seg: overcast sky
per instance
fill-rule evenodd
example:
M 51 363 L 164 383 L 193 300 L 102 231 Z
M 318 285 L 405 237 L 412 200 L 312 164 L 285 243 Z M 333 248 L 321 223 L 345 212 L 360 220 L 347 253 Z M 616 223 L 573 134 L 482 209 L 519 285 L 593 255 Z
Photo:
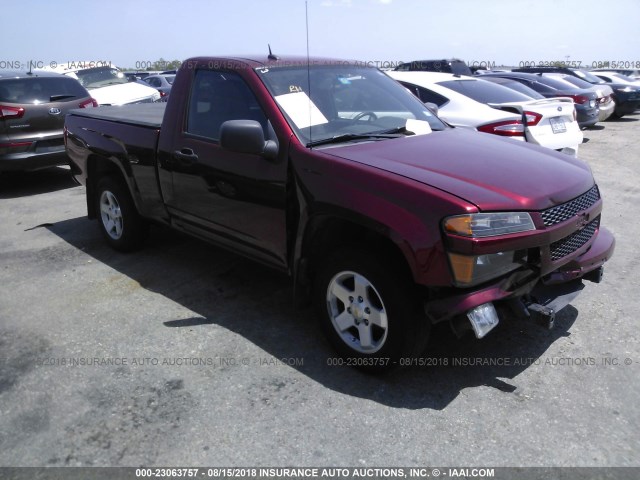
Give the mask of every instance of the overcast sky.
M 466 61 L 513 65 L 523 62 L 540 62 L 562 60 L 578 61 L 589 67 L 595 62 L 607 61 L 640 62 L 640 0 L 308 0 L 310 55 L 379 62 L 396 62 L 420 59 L 457 57 Z M 2 26 L 0 30 L 0 68 L 26 62 L 109 61 L 124 67 L 142 66 L 159 58 L 183 60 L 191 56 L 266 53 L 268 42 L 276 54 L 306 54 L 305 0 L 61 0 L 1 0 Z

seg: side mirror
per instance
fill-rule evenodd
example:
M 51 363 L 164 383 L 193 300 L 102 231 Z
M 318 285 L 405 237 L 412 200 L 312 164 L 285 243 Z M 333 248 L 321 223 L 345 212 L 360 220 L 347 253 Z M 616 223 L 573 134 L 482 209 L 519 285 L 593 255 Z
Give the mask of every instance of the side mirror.
M 425 105 L 431 112 L 432 113 L 437 116 L 438 114 L 438 107 L 435 103 L 429 102 L 425 102 Z
M 224 122 L 220 128 L 220 144 L 222 148 L 234 152 L 260 155 L 270 160 L 275 160 L 278 153 L 278 146 L 276 142 L 271 140 L 265 140 L 263 128 L 260 123 L 254 120 L 230 120 Z

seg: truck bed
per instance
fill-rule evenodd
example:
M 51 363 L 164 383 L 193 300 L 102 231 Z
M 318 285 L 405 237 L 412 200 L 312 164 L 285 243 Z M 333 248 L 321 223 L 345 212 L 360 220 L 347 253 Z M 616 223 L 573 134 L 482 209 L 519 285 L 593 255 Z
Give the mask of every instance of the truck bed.
M 71 115 L 98 119 L 125 124 L 136 125 L 155 128 L 160 128 L 167 103 L 144 104 L 140 104 L 120 106 L 107 106 L 95 108 L 74 109 L 69 112 Z

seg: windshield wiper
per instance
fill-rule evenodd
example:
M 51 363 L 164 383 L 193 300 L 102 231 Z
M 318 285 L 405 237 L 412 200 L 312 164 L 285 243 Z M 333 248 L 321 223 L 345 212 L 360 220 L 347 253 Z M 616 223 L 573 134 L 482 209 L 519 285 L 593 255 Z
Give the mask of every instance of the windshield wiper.
M 76 96 L 77 95 L 61 94 L 57 94 L 59 95 L 54 95 L 50 96 L 50 102 L 58 101 L 61 100 L 69 98 L 75 98 Z
M 406 132 L 406 126 L 395 128 L 387 131 L 367 133 L 362 134 L 348 133 L 310 142 L 305 146 L 309 147 L 346 142 L 354 140 L 375 139 L 379 139 L 398 138 L 404 136 L 402 133 Z
M 376 133 L 383 134 L 395 134 L 402 133 L 406 135 L 415 135 L 413 132 L 407 131 L 406 126 L 402 126 L 380 132 L 376 132 Z

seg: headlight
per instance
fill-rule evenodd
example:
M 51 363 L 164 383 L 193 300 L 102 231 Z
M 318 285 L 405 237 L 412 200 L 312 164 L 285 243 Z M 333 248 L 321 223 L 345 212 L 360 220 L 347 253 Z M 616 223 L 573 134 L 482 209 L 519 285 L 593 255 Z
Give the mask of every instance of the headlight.
M 443 224 L 445 232 L 452 234 L 475 238 L 482 237 L 488 237 L 516 233 L 526 231 L 535 230 L 535 226 L 529 214 L 524 212 L 508 212 L 504 213 L 482 213 L 459 215 L 446 218 Z

